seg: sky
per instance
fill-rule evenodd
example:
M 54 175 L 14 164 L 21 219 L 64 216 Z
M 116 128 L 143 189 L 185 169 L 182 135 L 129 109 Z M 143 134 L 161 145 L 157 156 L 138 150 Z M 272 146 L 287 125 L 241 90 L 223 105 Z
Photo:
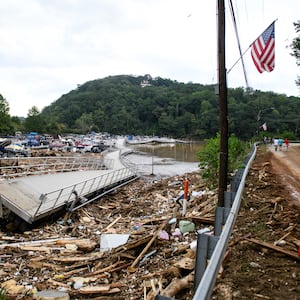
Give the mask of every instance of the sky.
M 52 0 L 0 0 L 1 17 L 0 22 L 0 94 L 8 101 L 11 116 L 27 116 L 29 109 L 35 106 L 41 111 L 42 109 L 85 82 L 115 75 L 127 75 L 142 76 L 149 73 L 152 77 L 160 77 L 186 83 L 215 84 L 218 78 L 217 61 L 217 1 L 210 0 Z M 289 96 L 299 96 L 300 92 L 295 83 L 300 71 L 296 64 L 295 58 L 290 55 L 291 50 L 289 46 L 296 35 L 293 23 L 299 20 L 300 0 L 232 0 L 240 42 L 241 51 L 246 53 L 243 56 L 248 86 L 256 90 L 271 91 Z M 226 14 L 226 68 L 230 71 L 227 76 L 228 88 L 247 87 L 238 49 L 238 45 L 228 4 L 225 0 Z M 275 68 L 273 72 L 259 74 L 253 63 L 249 47 L 255 40 L 275 19 Z

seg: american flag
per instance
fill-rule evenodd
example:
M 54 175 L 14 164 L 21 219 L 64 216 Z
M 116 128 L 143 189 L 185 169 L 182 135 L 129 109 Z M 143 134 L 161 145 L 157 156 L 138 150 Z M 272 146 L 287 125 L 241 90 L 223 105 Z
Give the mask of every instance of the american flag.
M 273 71 L 273 70 L 275 66 L 275 34 L 274 21 L 253 43 L 251 49 L 251 55 L 254 63 L 258 71 L 261 73 L 265 71 L 269 72 Z
M 266 130 L 267 132 L 267 126 L 266 122 L 261 126 L 265 132 Z

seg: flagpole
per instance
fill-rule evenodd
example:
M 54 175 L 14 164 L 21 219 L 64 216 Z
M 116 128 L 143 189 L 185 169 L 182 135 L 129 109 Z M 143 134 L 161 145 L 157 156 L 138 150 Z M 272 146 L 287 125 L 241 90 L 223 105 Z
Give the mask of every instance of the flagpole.
M 242 54 L 229 70 L 227 72 L 228 75 L 229 73 L 238 62 L 242 59 L 244 55 L 250 48 L 252 44 L 242 53 Z

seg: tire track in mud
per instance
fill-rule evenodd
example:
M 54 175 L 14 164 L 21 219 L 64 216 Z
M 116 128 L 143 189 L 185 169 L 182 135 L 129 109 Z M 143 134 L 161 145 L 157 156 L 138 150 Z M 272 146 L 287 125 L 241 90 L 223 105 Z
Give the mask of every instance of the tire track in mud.
M 272 153 L 271 162 L 273 171 L 278 177 L 283 184 L 290 190 L 292 198 L 294 199 L 296 204 L 300 206 L 300 144 L 290 144 L 288 151 L 284 148 L 281 150 L 275 151 L 273 147 L 269 146 L 268 150 Z

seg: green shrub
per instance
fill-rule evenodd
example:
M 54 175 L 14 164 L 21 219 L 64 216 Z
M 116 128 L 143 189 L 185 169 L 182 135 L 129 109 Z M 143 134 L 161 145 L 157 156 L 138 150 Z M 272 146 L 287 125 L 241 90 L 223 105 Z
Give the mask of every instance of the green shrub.
M 219 169 L 220 161 L 219 157 L 220 147 L 220 134 L 218 133 L 216 137 L 205 141 L 205 145 L 203 149 L 198 152 L 199 162 L 199 167 L 203 178 L 208 180 L 212 185 L 216 185 L 219 177 Z M 247 144 L 238 139 L 235 135 L 231 135 L 228 140 L 228 179 L 230 179 L 230 175 L 235 173 L 235 170 L 241 167 L 243 160 L 244 160 L 247 147 Z

